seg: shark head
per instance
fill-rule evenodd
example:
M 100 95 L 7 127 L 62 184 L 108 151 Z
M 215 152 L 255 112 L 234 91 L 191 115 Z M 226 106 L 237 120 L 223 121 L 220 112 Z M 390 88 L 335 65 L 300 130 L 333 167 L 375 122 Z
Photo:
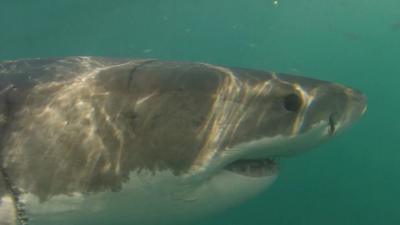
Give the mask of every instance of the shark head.
M 206 121 L 201 129 L 200 134 L 205 133 L 205 145 L 191 168 L 198 171 L 210 169 L 215 166 L 217 170 L 221 168 L 227 168 L 231 171 L 253 176 L 269 174 L 268 169 L 263 172 L 263 165 L 269 167 L 275 172 L 275 159 L 298 154 L 307 150 L 337 135 L 357 121 L 367 111 L 366 97 L 358 91 L 339 84 L 302 77 L 284 74 L 269 73 L 239 69 L 227 69 L 219 67 L 212 67 L 226 74 L 218 89 L 214 102 Z
M 52 60 L 39 60 L 4 63 L 3 68 L 27 69 L 26 75 L 44 74 L 43 77 L 34 77 L 29 89 L 16 83 L 11 84 L 13 92 L 6 96 L 19 96 L 15 104 L 10 97 L 4 107 L 15 115 L 4 115 L 8 118 L 6 126 L 2 126 L 8 134 L 3 140 L 1 154 L 4 185 L 0 184 L 1 214 L 18 207 L 19 201 L 23 202 L 24 210 L 34 225 L 50 223 L 64 224 L 143 224 L 150 225 L 182 223 L 217 212 L 237 204 L 263 191 L 275 181 L 279 172 L 277 159 L 293 156 L 308 150 L 336 136 L 360 118 L 366 112 L 366 97 L 358 91 L 339 84 L 297 76 L 245 69 L 230 68 L 198 63 L 163 62 L 152 60 L 116 60 L 86 57 Z M 3 75 L 6 79 L 13 69 Z
M 153 126 L 162 135 L 152 136 L 151 142 L 168 143 L 161 146 L 175 146 L 165 150 L 165 157 L 170 159 L 162 162 L 179 178 L 184 190 L 180 191 L 185 196 L 178 199 L 191 202 L 179 211 L 191 218 L 201 215 L 211 214 L 239 203 L 263 191 L 275 181 L 279 172 L 277 159 L 302 153 L 336 136 L 359 119 L 366 111 L 366 97 L 358 91 L 339 84 L 297 76 L 252 70 L 221 67 L 207 64 L 189 64 L 152 62 L 137 69 L 132 79 L 131 89 L 138 98 L 135 108 L 138 118 L 144 117 L 146 122 L 138 122 L 136 129 L 146 129 Z M 158 168 L 154 163 L 152 168 Z M 156 152 L 160 156 L 159 148 Z
M 263 191 L 275 181 L 279 172 L 278 160 L 297 155 L 331 139 L 360 119 L 367 109 L 365 94 L 340 84 L 298 76 L 242 69 L 231 69 L 207 65 L 211 69 L 224 75 L 214 93 L 212 106 L 199 131 L 199 135 L 204 138 L 204 144 L 189 170 L 189 176 L 198 176 L 207 178 L 201 191 L 211 194 L 210 199 L 224 198 L 223 202 L 237 203 L 256 195 Z

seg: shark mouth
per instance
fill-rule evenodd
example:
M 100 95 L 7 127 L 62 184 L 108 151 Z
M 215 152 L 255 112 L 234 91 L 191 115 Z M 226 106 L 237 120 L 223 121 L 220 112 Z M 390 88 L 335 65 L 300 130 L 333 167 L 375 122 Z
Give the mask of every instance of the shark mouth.
M 226 166 L 225 169 L 234 173 L 249 177 L 265 177 L 275 175 L 278 171 L 278 167 L 276 162 L 272 159 L 244 159 L 242 160 L 238 160 L 231 163 Z

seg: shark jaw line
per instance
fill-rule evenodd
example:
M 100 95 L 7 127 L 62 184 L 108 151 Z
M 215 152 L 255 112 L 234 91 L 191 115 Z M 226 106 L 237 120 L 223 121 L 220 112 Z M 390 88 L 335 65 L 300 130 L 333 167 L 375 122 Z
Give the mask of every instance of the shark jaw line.
M 265 158 L 267 159 L 243 159 L 235 161 L 229 164 L 224 168 L 229 171 L 243 176 L 250 177 L 259 178 L 264 177 L 275 176 L 278 172 L 278 165 L 275 159 L 269 158 Z
M 248 142 L 242 143 L 222 151 L 220 155 L 215 155 L 213 159 L 201 166 L 199 171 L 191 171 L 192 177 L 196 172 L 199 176 L 202 173 L 220 173 L 223 171 L 227 171 L 242 176 L 255 179 L 269 179 L 272 177 L 276 177 L 279 173 L 279 160 L 284 157 L 288 157 L 302 153 L 323 142 L 332 136 L 329 124 L 327 121 L 322 121 L 312 126 L 314 127 L 305 133 L 287 136 L 279 135 L 272 137 L 265 137 Z

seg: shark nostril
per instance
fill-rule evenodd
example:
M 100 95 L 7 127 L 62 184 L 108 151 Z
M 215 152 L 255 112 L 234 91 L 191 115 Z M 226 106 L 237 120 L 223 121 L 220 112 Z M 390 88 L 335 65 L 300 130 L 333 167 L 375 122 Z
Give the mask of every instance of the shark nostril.
M 336 113 L 332 113 L 329 117 L 329 134 L 331 135 L 335 134 L 337 121 L 337 115 Z

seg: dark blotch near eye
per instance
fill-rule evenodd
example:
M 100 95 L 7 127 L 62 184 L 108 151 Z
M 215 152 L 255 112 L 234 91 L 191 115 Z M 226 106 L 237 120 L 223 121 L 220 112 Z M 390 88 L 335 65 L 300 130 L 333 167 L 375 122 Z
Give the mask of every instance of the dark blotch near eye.
M 296 112 L 300 109 L 302 105 L 302 101 L 301 97 L 296 94 L 288 94 L 284 99 L 284 105 L 285 109 L 292 112 Z
M 128 124 L 134 129 L 136 128 L 138 124 L 139 114 L 137 112 L 133 111 L 128 111 L 124 113 L 124 115 L 126 119 Z

